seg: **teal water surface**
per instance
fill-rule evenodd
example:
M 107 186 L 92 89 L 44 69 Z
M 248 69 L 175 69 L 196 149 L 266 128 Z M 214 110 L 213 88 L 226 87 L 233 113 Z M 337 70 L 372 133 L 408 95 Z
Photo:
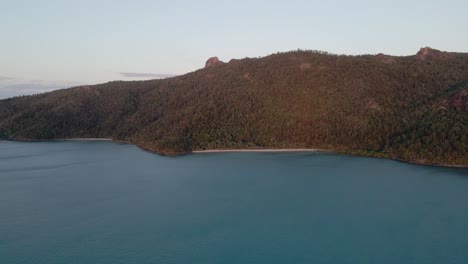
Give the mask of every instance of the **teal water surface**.
M 0 141 L 0 263 L 21 264 L 58 263 L 169 263 L 411 263 L 468 263 L 468 170 L 413 165 L 388 160 L 315 153 L 235 153 L 197 154 L 178 157 L 166 157 L 148 153 L 134 146 L 109 142 L 56 142 L 24 143 Z

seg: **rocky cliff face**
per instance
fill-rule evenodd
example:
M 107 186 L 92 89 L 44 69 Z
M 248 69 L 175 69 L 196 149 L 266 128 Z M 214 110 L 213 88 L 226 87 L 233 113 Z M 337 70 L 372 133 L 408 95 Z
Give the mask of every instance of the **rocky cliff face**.
M 443 52 L 439 50 L 433 49 L 429 47 L 424 47 L 426 48 L 421 48 L 419 52 L 416 55 L 416 60 L 420 61 L 429 60 L 440 60 L 447 59 L 451 57 L 450 53 L 446 52 Z
M 211 67 L 224 64 L 224 62 L 220 61 L 218 57 L 212 57 L 208 59 L 205 64 L 205 68 Z

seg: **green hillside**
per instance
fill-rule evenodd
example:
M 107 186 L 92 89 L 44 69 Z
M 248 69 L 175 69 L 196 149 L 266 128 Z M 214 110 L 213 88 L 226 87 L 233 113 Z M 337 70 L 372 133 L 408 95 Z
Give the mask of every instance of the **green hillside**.
M 383 55 L 343 56 L 314 51 L 296 51 L 271 55 L 264 58 L 233 60 L 228 63 L 219 63 L 182 76 L 159 80 L 123 82 L 119 81 L 96 85 L 71 88 L 32 96 L 17 97 L 0 101 L 0 137 L 5 139 L 26 140 L 86 137 L 107 137 L 136 144 L 146 149 L 163 153 L 186 153 L 192 150 L 246 148 L 317 148 L 349 153 L 444 165 L 468 165 L 468 54 L 442 52 L 425 47 L 416 56 L 398 57 Z

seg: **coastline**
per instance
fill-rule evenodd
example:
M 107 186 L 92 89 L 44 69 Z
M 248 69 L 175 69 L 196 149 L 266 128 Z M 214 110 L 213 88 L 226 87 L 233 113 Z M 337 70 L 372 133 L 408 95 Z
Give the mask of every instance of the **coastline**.
M 278 153 L 285 152 L 283 153 L 292 152 L 330 152 L 330 151 L 322 149 L 309 149 L 300 148 L 296 149 L 217 149 L 199 150 L 195 150 L 190 153 L 196 154 L 213 153 L 225 153 L 242 152 L 246 152 L 271 153 L 280 152 Z
M 449 168 L 468 169 L 468 165 L 454 164 L 441 164 L 422 161 L 404 160 L 396 158 L 378 156 L 374 155 L 357 154 L 342 150 L 317 149 L 313 148 L 276 149 L 272 148 L 258 149 L 218 149 L 196 150 L 185 152 L 175 152 L 161 151 L 150 148 L 140 144 L 127 141 L 115 140 L 112 138 L 64 138 L 62 139 L 48 139 L 44 140 L 24 139 L 0 139 L 1 140 L 24 142 L 35 142 L 58 141 L 108 141 L 127 144 L 134 145 L 145 151 L 156 154 L 165 156 L 174 157 L 191 154 L 228 153 L 279 153 L 310 152 L 308 153 L 316 152 L 341 154 L 350 156 L 374 158 L 392 160 L 409 164 L 445 168 Z
M 113 141 L 113 139 L 111 138 L 66 138 L 62 139 L 53 139 L 53 141 Z
M 434 167 L 449 168 L 468 169 L 468 165 L 459 165 L 441 164 L 433 163 L 422 161 L 417 161 L 405 160 L 394 158 L 396 159 L 388 158 L 383 158 L 386 159 L 393 160 L 405 163 L 416 165 L 429 166 Z M 376 158 L 378 158 L 377 156 Z
M 219 149 L 197 150 L 192 151 L 185 154 L 198 154 L 221 153 L 283 153 L 306 152 L 315 152 L 337 154 L 359 157 L 375 158 L 380 159 L 391 160 L 409 164 L 425 166 L 437 167 L 446 168 L 451 168 L 468 169 L 468 165 L 461 165 L 453 164 L 455 165 L 447 164 L 443 164 L 432 163 L 424 161 L 418 161 L 406 160 L 395 158 L 385 157 L 372 155 L 354 154 L 346 151 L 342 151 L 322 149 L 313 149 L 300 148 L 296 149 Z

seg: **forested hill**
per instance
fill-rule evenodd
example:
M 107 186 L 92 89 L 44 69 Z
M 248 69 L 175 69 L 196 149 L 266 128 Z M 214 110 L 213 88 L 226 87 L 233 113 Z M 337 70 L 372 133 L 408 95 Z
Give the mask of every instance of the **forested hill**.
M 0 138 L 20 140 L 102 137 L 133 143 L 150 150 L 165 153 L 186 153 L 193 150 L 247 148 L 316 148 L 358 154 L 437 164 L 468 166 L 468 54 L 443 52 L 424 47 L 414 56 L 399 57 L 380 54 L 356 56 L 333 55 L 315 51 L 298 51 L 274 54 L 263 58 L 232 60 L 226 64 L 214 58 L 210 59 L 205 68 L 182 76 L 160 80 L 124 82 L 118 81 L 98 85 L 77 87 L 31 96 L 17 97 L 0 101 Z

